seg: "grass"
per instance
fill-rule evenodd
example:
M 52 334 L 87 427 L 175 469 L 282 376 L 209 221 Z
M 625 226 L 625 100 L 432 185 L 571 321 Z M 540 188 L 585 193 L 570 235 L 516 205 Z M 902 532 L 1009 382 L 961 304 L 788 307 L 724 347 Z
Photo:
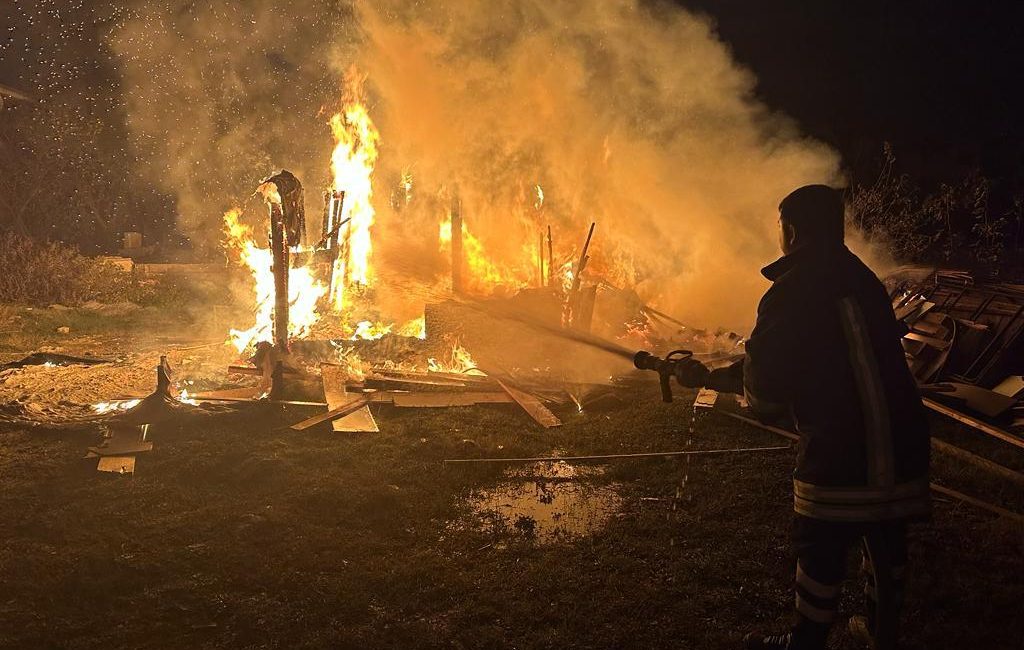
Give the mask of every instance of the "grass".
M 640 403 L 609 413 L 561 413 L 567 425 L 543 433 L 510 407 L 387 410 L 380 414 L 381 434 L 352 436 L 323 429 L 297 433 L 281 429 L 310 411 L 261 409 L 151 430 L 155 451 L 139 456 L 136 477 L 101 475 L 82 457 L 96 434 L 4 431 L 0 438 L 0 646 L 82 648 L 143 647 L 605 648 L 734 648 L 747 629 L 782 626 L 788 621 L 792 570 L 789 545 L 791 452 L 615 462 L 597 480 L 621 484 L 623 510 L 604 528 L 586 537 L 543 545 L 519 528 L 478 526 L 467 496 L 502 480 L 501 466 L 443 466 L 443 458 L 646 451 L 686 448 L 689 400 L 662 406 L 653 389 Z M 1024 595 L 1021 531 L 969 508 L 939 501 L 933 525 L 915 529 L 906 629 L 909 648 L 1019 648 L 1024 632 L 1019 603 Z M 692 448 L 775 445 L 779 439 L 715 415 L 701 416 Z M 854 647 L 837 633 L 834 647 Z

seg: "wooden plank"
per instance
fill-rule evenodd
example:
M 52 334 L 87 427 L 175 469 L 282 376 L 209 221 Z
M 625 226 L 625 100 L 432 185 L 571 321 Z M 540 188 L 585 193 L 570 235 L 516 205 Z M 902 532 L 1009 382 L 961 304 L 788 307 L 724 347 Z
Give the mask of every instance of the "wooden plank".
M 112 429 L 112 435 L 105 439 L 102 445 L 88 448 L 88 451 L 99 456 L 127 456 L 152 450 L 153 443 L 143 440 L 137 427 L 129 427 Z
M 198 395 L 189 398 L 199 402 L 250 402 L 259 401 L 255 398 L 243 397 L 207 397 Z M 278 400 L 264 399 L 265 402 L 271 404 L 277 404 L 297 406 L 306 406 L 327 407 L 327 402 L 288 400 Z
M 720 410 L 716 412 L 758 428 L 775 433 L 790 440 L 799 441 L 800 437 L 798 434 L 775 426 L 765 424 L 753 418 L 750 418 L 734 412 Z
M 693 408 L 710 409 L 715 407 L 719 394 L 718 392 L 705 387 L 700 389 L 693 404 Z
M 1024 515 L 1019 514 L 975 498 L 960 492 L 945 487 L 932 482 L 930 486 L 931 490 L 1009 519 L 1019 523 L 1024 523 Z M 720 411 L 724 414 L 735 419 L 746 422 L 751 425 L 780 435 L 788 439 L 799 440 L 799 435 L 793 432 L 761 423 L 757 421 L 732 412 Z
M 468 390 L 468 385 L 465 381 L 445 380 L 435 380 L 416 378 L 398 378 L 378 376 L 371 376 L 364 379 L 365 387 L 387 390 L 430 391 L 440 391 L 444 392 L 460 390 Z
M 1024 515 L 1003 508 L 978 499 L 932 482 L 930 486 L 933 491 L 958 500 L 968 504 L 1011 520 L 1019 524 L 1024 524 Z
M 944 398 L 961 401 L 971 410 L 991 418 L 998 417 L 1010 409 L 1017 403 L 1016 399 L 973 385 L 955 382 L 948 382 L 953 390 L 936 394 Z
M 97 466 L 97 471 L 125 474 L 133 474 L 135 467 L 135 456 L 104 456 L 99 459 Z
M 999 439 L 1021 448 L 1024 449 L 1024 438 L 1019 437 L 1009 433 L 999 428 L 967 415 L 927 398 L 921 398 L 924 405 L 932 410 L 937 412 Z
M 325 397 L 329 408 L 333 409 L 348 403 L 350 399 L 345 386 L 345 382 L 348 378 L 348 373 L 342 368 L 337 366 L 324 364 L 321 368 L 321 376 Z M 379 429 L 366 403 L 370 399 L 366 399 L 361 407 L 344 416 L 333 420 L 332 425 L 334 431 L 339 432 L 357 433 L 362 432 L 379 432 Z
M 337 407 L 326 412 L 312 417 L 294 424 L 290 428 L 297 431 L 301 431 L 310 428 L 319 424 L 343 417 L 361 408 L 365 407 L 370 398 L 367 394 L 349 396 L 349 401 L 342 404 Z
M 530 394 L 507 385 L 500 380 L 496 380 L 500 387 L 533 419 L 544 428 L 551 428 L 563 425 L 561 421 L 535 397 Z
M 392 393 L 393 405 L 402 408 L 441 408 L 461 406 L 469 406 L 488 403 L 512 403 L 512 398 L 506 392 L 469 392 L 447 393 L 432 392 L 416 393 Z
M 138 441 L 133 443 L 124 442 L 120 444 L 114 445 L 95 447 L 88 447 L 87 451 L 99 456 L 120 456 L 141 453 L 151 451 L 154 443 L 145 441 Z
M 964 461 L 999 477 L 1024 486 L 1024 475 L 1011 469 L 939 439 L 931 438 L 931 446 L 938 451 Z
M 1017 397 L 1024 393 L 1024 376 L 1012 375 L 1009 376 L 992 389 L 994 392 L 1011 397 Z
M 934 337 L 924 335 L 913 332 L 908 332 L 904 338 L 914 341 L 917 341 L 938 349 L 943 350 L 947 349 L 950 345 L 950 341 L 945 340 Z
M 262 369 L 251 366 L 230 365 L 228 368 L 228 374 L 240 374 L 254 376 L 263 376 L 263 371 Z M 294 375 L 298 376 L 304 374 L 294 369 L 283 367 L 283 372 L 288 375 Z
M 195 399 L 205 399 L 240 398 L 250 400 L 254 400 L 259 398 L 265 393 L 256 387 L 241 387 L 237 388 L 201 392 L 191 396 Z

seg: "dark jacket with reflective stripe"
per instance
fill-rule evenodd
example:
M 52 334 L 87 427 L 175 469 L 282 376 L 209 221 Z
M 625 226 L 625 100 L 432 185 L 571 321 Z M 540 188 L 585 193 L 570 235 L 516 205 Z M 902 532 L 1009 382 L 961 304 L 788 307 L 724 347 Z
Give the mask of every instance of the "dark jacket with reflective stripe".
M 805 248 L 779 259 L 761 271 L 773 283 L 760 302 L 755 327 L 747 343 L 743 364 L 712 373 L 709 387 L 739 392 L 740 384 L 751 406 L 763 420 L 790 415 L 802 436 L 794 479 L 796 512 L 815 518 L 839 521 L 874 521 L 923 516 L 929 512 L 928 477 L 930 446 L 927 422 L 915 382 L 908 368 L 900 341 L 902 330 L 895 318 L 888 295 L 875 274 L 844 246 L 829 248 Z

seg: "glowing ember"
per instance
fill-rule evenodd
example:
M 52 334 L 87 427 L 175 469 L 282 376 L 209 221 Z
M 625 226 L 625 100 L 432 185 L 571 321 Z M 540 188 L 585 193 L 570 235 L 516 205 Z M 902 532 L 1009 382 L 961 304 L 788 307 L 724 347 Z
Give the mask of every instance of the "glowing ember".
M 342 111 L 331 117 L 330 124 L 336 143 L 331 160 L 334 189 L 345 191 L 345 198 L 342 218 L 350 218 L 347 228 L 343 231 L 344 251 L 335 264 L 336 277 L 341 279 L 332 286 L 331 300 L 335 309 L 340 311 L 347 306 L 345 298 L 346 290 L 354 285 L 369 285 L 373 277 L 371 266 L 372 245 L 371 234 L 375 213 L 372 203 L 372 176 L 378 153 L 379 134 L 362 99 L 362 87 L 365 77 L 351 68 L 345 78 L 345 105 Z M 411 176 L 406 190 L 411 192 Z
M 252 228 L 240 222 L 241 210 L 236 208 L 224 214 L 226 240 L 225 247 L 236 255 L 248 269 L 254 281 L 255 315 L 255 324 L 246 330 L 230 329 L 229 340 L 240 353 L 259 342 L 272 340 L 273 326 L 274 288 L 271 250 L 256 246 L 253 236 Z M 327 293 L 327 287 L 312 276 L 311 269 L 303 267 L 289 269 L 288 289 L 290 306 L 289 337 L 302 338 L 308 335 L 311 328 L 320 318 L 316 308 L 317 302 Z

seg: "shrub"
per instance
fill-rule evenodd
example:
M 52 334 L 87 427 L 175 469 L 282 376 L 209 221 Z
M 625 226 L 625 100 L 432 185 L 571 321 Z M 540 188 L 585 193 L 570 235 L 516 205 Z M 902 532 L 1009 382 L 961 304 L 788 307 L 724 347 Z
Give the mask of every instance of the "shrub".
M 1007 253 L 1019 245 L 1010 230 L 1020 227 L 1020 202 L 1016 202 L 1010 211 L 1001 213 L 990 204 L 991 182 L 975 170 L 955 184 L 943 183 L 928 194 L 923 191 L 904 174 L 897 174 L 894 169 L 895 157 L 891 148 L 886 144 L 878 177 L 871 185 L 857 184 L 852 187 L 850 197 L 851 220 L 868 239 L 885 245 L 896 259 L 903 261 L 936 264 L 965 264 L 971 267 L 995 266 L 1007 261 Z
M 122 302 L 128 300 L 132 284 L 131 274 L 116 266 L 98 259 L 83 256 L 73 247 L 58 243 L 44 243 L 4 230 L 0 235 L 0 302 L 37 305 L 62 304 L 71 306 L 90 301 L 107 302 Z

